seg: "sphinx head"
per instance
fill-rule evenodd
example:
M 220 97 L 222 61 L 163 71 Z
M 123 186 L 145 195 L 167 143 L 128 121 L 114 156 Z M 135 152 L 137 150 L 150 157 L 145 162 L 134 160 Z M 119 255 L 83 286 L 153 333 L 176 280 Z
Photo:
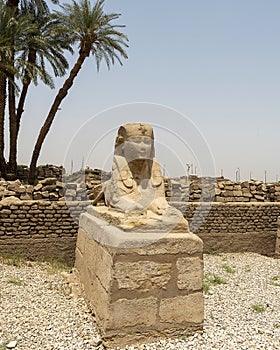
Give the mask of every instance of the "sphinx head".
M 123 156 L 129 162 L 137 160 L 145 160 L 152 159 L 155 157 L 153 129 L 150 125 L 141 123 L 131 123 L 123 125 L 119 128 L 118 133 L 115 144 L 115 155 Z

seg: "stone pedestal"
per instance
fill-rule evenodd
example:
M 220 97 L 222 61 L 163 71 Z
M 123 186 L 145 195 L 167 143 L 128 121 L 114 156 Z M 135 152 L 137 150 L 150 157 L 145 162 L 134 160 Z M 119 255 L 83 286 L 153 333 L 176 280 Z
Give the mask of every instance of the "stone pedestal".
M 277 234 L 276 238 L 275 251 L 275 256 L 276 258 L 280 258 L 280 217 L 278 217 L 277 222 Z
M 109 224 L 88 212 L 81 215 L 77 242 L 75 267 L 78 272 L 88 304 L 95 314 L 105 342 L 109 347 L 149 342 L 165 337 L 180 337 L 184 334 L 202 330 L 204 316 L 203 285 L 203 243 L 196 235 L 189 233 L 168 233 L 164 236 L 158 233 L 140 232 L 135 233 L 127 232 Z

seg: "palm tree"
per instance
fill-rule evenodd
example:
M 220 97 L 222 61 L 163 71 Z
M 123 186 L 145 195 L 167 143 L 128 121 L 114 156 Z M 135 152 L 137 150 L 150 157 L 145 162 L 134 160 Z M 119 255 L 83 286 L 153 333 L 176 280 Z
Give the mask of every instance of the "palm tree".
M 28 21 L 28 19 L 21 16 L 19 18 L 19 0 L 6 0 L 8 1 L 1 0 L 0 3 L 0 168 L 1 176 L 6 177 L 7 169 L 7 164 L 4 155 L 4 132 L 5 114 L 7 95 L 9 98 L 9 113 L 10 129 L 11 133 L 10 138 L 10 142 L 14 137 L 14 131 L 16 127 L 16 99 L 15 101 L 16 84 L 15 79 L 19 72 L 17 70 L 15 66 L 16 59 L 15 54 L 18 48 L 17 46 L 18 42 L 27 34 L 26 30 L 34 25 Z M 40 7 L 45 9 L 47 5 L 44 0 L 29 0 L 36 2 Z M 22 0 L 22 2 L 26 2 L 28 0 Z
M 0 0 L 0 117 L 0 171 L 2 176 L 7 177 L 16 177 L 17 165 L 17 142 L 21 118 L 24 110 L 24 106 L 28 90 L 32 81 L 36 85 L 39 78 L 46 84 L 53 88 L 54 84 L 52 78 L 46 70 L 46 62 L 48 62 L 52 68 L 55 76 L 63 76 L 66 72 L 68 64 L 64 54 L 65 49 L 73 52 L 70 43 L 67 39 L 67 28 L 59 24 L 58 18 L 55 18 L 51 15 L 45 0 L 22 0 L 18 1 Z M 6 105 L 8 105 L 9 111 L 10 147 L 9 162 L 7 163 L 4 156 L 4 129 Z M 17 83 L 21 83 L 21 91 L 17 106 L 16 107 L 17 99 L 16 93 L 20 93 Z
M 29 87 L 32 81 L 36 85 L 39 78 L 47 85 L 54 89 L 53 79 L 46 70 L 46 62 L 48 62 L 52 68 L 53 72 L 55 76 L 61 76 L 65 75 L 68 63 L 64 55 L 64 50 L 72 51 L 68 38 L 68 33 L 67 28 L 59 23 L 59 19 L 52 16 L 46 6 L 42 7 L 37 7 L 35 1 L 22 1 L 19 11 L 19 15 L 28 18 L 29 22 L 33 24 L 33 30 L 25 39 L 24 45 L 20 48 L 18 56 L 18 63 L 17 68 L 21 74 L 22 87 L 17 108 L 10 108 L 10 142 L 9 169 L 10 173 L 16 175 L 17 167 L 17 142 L 21 119 L 24 109 L 24 105 Z M 14 90 L 10 90 L 10 96 L 11 100 L 9 105 L 15 106 Z
M 4 131 L 5 113 L 7 93 L 7 72 L 11 70 L 10 65 L 6 62 L 10 62 L 7 59 L 9 55 L 9 48 L 10 50 L 9 42 L 9 38 L 7 37 L 7 33 L 9 26 L 10 15 L 6 11 L 5 5 L 2 1 L 0 4 L 0 170 L 1 176 L 6 176 L 6 163 L 4 153 Z
M 5 114 L 7 95 L 7 89 L 9 84 L 9 90 L 11 91 L 15 89 L 15 77 L 19 75 L 15 65 L 14 53 L 20 45 L 21 41 L 32 29 L 32 25 L 24 17 L 18 18 L 17 14 L 15 9 L 6 6 L 5 2 L 2 0 L 0 2 L 0 170 L 2 176 L 6 174 L 6 163 L 4 155 L 4 130 Z
M 122 65 L 120 57 L 128 58 L 124 48 L 129 46 L 127 44 L 128 38 L 121 32 L 117 28 L 123 28 L 123 25 L 115 25 L 110 22 L 119 18 L 121 14 L 105 14 L 103 8 L 104 4 L 104 0 L 98 0 L 92 7 L 89 0 L 80 0 L 79 3 L 73 0 L 71 4 L 65 4 L 62 8 L 62 12 L 57 12 L 57 16 L 68 29 L 71 34 L 72 44 L 79 43 L 79 54 L 77 60 L 64 83 L 58 92 L 55 98 L 44 123 L 41 129 L 34 147 L 30 165 L 29 179 L 29 183 L 33 184 L 35 180 L 35 174 L 37 161 L 39 157 L 42 145 L 51 127 L 53 121 L 62 101 L 67 95 L 69 90 L 72 86 L 75 79 L 81 69 L 84 62 L 91 54 L 95 60 L 98 71 L 100 66 L 101 61 L 105 60 L 108 68 L 117 61 Z
M 7 0 L 6 5 L 9 7 L 16 9 L 18 8 L 21 2 L 23 3 L 27 1 L 25 0 Z M 47 4 L 45 0 L 32 0 L 32 1 L 37 7 L 42 9 L 43 11 L 44 7 L 46 9 L 48 8 Z M 53 3 L 58 3 L 58 1 L 56 0 L 52 0 Z

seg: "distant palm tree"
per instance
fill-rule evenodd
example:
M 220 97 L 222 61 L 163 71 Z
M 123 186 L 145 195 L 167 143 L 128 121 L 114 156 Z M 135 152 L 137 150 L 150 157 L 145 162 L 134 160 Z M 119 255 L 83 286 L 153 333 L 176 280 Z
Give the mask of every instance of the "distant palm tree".
M 21 46 L 24 41 L 26 36 L 33 30 L 33 25 L 24 17 L 18 18 L 16 11 L 16 9 L 7 7 L 5 1 L 0 0 L 0 169 L 2 177 L 6 172 L 6 163 L 4 155 L 4 128 L 5 114 L 7 95 L 7 89 L 9 84 L 9 90 L 15 90 L 15 77 L 19 76 L 19 72 L 15 66 L 15 51 Z
M 32 2 L 39 8 L 43 10 L 48 8 L 47 3 L 45 0 L 7 0 L 6 3 L 7 6 L 13 8 L 18 8 L 20 4 L 26 3 L 28 2 Z M 58 3 L 58 0 L 52 0 L 52 2 L 57 3 Z
M 117 61 L 122 64 L 120 57 L 128 58 L 124 48 L 128 47 L 127 43 L 128 39 L 122 32 L 118 31 L 118 28 L 123 28 L 123 25 L 115 25 L 110 22 L 119 18 L 120 14 L 105 14 L 103 8 L 104 0 L 98 0 L 92 7 L 89 0 L 80 0 L 80 2 L 72 1 L 72 4 L 65 4 L 62 8 L 62 12 L 57 12 L 57 16 L 68 30 L 71 35 L 72 45 L 79 44 L 79 54 L 76 62 L 55 98 L 45 121 L 38 136 L 33 152 L 30 165 L 29 179 L 29 183 L 34 183 L 35 179 L 36 164 L 41 150 L 42 145 L 49 131 L 53 121 L 62 101 L 66 96 L 81 68 L 85 60 L 91 53 L 95 60 L 98 71 L 100 66 L 101 61 L 105 60 L 108 68 Z
M 46 70 L 46 63 L 48 62 L 52 68 L 55 76 L 61 76 L 65 75 L 68 63 L 64 55 L 64 49 L 72 51 L 68 37 L 69 37 L 67 28 L 59 23 L 59 19 L 52 16 L 46 6 L 42 7 L 38 7 L 35 1 L 22 1 L 19 10 L 19 17 L 25 17 L 33 25 L 33 29 L 25 39 L 24 46 L 23 44 L 18 53 L 18 60 L 15 64 L 17 69 L 21 74 L 22 87 L 17 108 L 10 111 L 10 141 L 9 172 L 16 174 L 17 166 L 17 142 L 20 124 L 26 98 L 29 87 L 32 81 L 36 85 L 39 78 L 47 85 L 54 89 L 53 79 Z
M 7 59 L 9 55 L 9 51 L 10 47 L 9 43 L 9 39 L 7 35 L 9 24 L 10 14 L 7 13 L 5 5 L 2 1 L 0 4 L 0 171 L 2 176 L 5 176 L 6 168 L 6 163 L 4 155 L 4 129 L 5 113 L 7 94 L 7 74 L 11 69 Z

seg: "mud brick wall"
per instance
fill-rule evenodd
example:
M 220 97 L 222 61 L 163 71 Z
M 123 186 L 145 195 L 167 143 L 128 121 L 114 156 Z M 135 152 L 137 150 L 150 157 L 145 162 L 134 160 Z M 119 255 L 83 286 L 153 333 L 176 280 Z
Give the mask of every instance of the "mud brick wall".
M 37 201 L 24 201 L 16 200 L 0 204 L 0 254 L 19 254 L 27 257 L 31 259 L 44 258 L 55 258 L 70 263 L 74 263 L 74 256 L 78 226 L 78 219 L 81 213 L 88 204 L 83 202 L 73 202 L 68 206 L 63 202 Z
M 13 200 L 3 205 L 0 200 L 0 253 L 20 253 L 30 258 L 45 257 L 55 257 L 71 263 L 74 261 L 74 252 L 78 228 L 77 221 L 80 214 L 88 204 L 87 202 L 72 202 L 72 208 L 71 213 L 75 215 L 75 221 L 70 214 L 69 210 L 64 201 L 27 201 Z M 276 251 L 277 219 L 280 214 L 280 203 L 259 202 L 253 203 L 193 203 L 175 202 L 171 204 L 181 210 L 190 224 L 191 231 L 197 234 L 204 242 L 204 252 L 216 250 L 223 252 L 242 252 L 247 251 L 270 255 Z M 278 246 L 280 240 L 278 237 Z
M 249 203 L 215 203 L 191 203 L 175 202 L 171 204 L 181 210 L 184 216 L 189 222 L 191 232 L 195 233 L 204 241 L 204 251 L 208 252 L 212 250 L 216 250 L 222 252 L 240 252 L 249 251 L 269 255 L 273 255 L 275 251 L 277 232 L 277 219 L 280 214 L 280 202 L 268 203 L 261 202 Z

